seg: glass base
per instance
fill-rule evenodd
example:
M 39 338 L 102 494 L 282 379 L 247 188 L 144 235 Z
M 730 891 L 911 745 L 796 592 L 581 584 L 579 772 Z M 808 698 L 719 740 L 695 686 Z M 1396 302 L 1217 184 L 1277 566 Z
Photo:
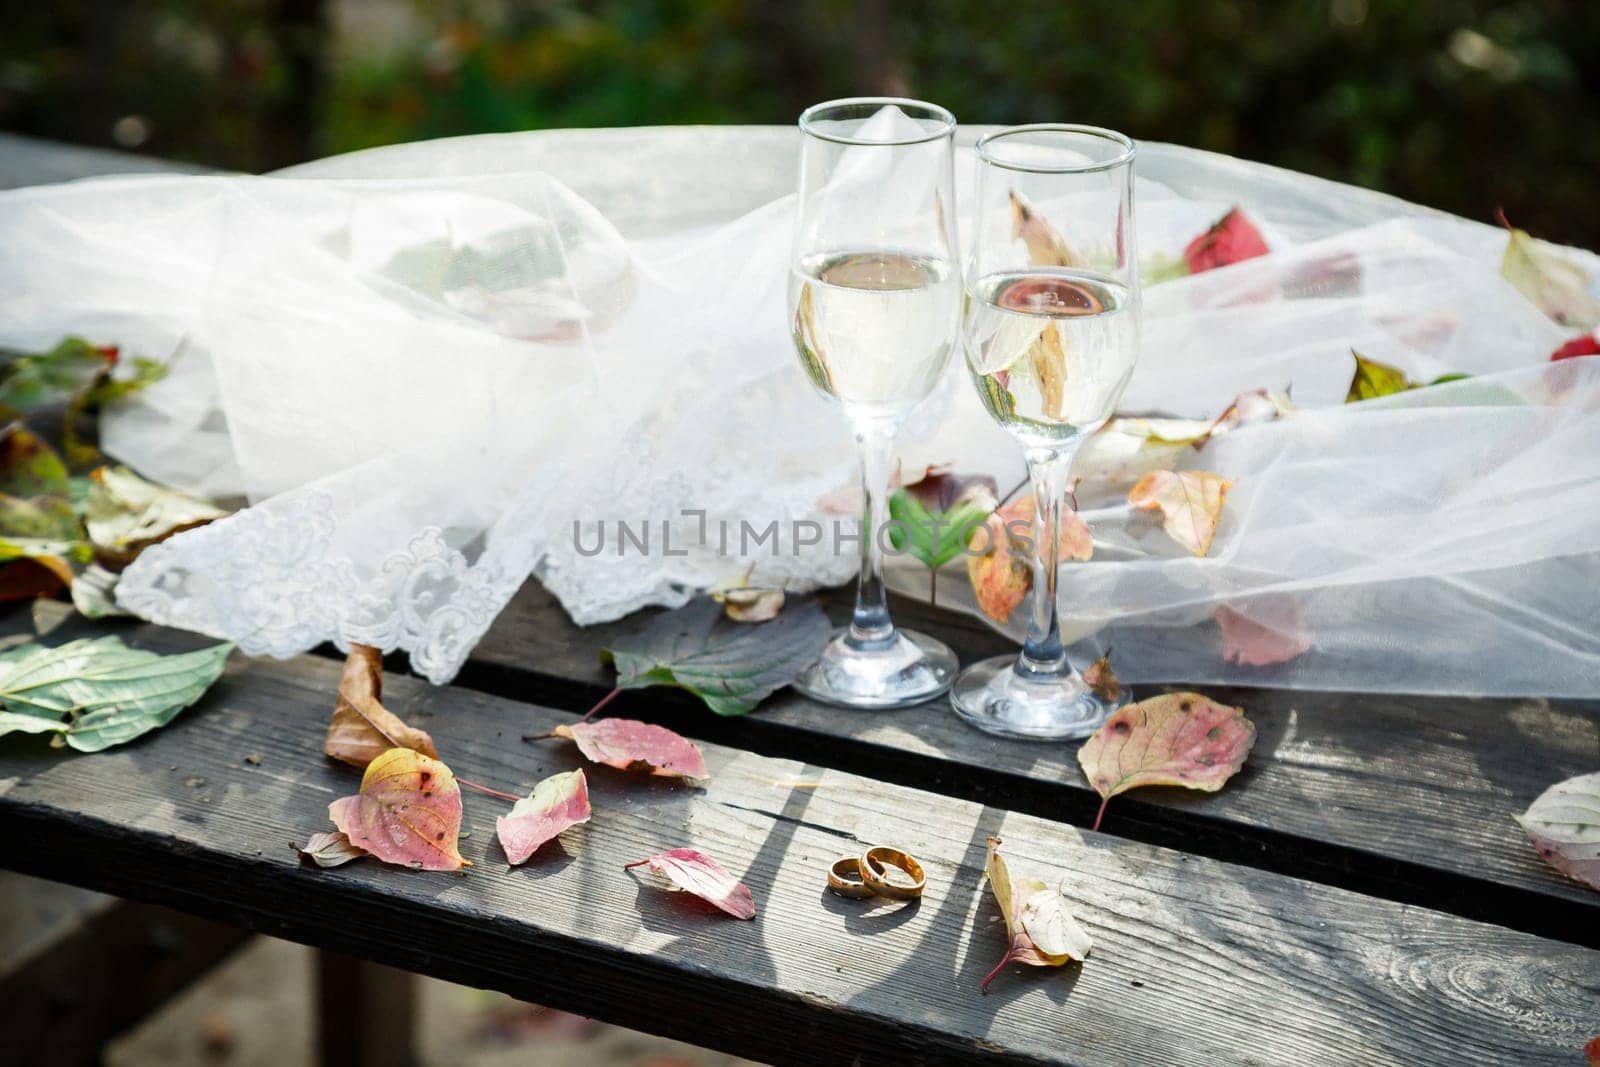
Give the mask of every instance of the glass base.
M 879 646 L 862 646 L 850 641 L 848 627 L 837 630 L 817 664 L 808 669 L 793 685 L 802 693 L 819 701 L 856 708 L 871 709 L 900 708 L 930 700 L 948 690 L 960 666 L 954 653 L 945 645 L 925 635 L 909 630 L 896 630 L 893 638 Z
M 951 689 L 951 702 L 957 714 L 967 722 L 987 732 L 1010 737 L 1041 740 L 1075 739 L 1090 736 L 1116 709 L 1129 702 L 1125 686 L 1115 702 L 1108 702 L 1093 691 L 1075 668 L 1064 675 L 1031 675 L 1018 672 L 1016 656 L 1001 656 L 978 662 L 964 671 Z

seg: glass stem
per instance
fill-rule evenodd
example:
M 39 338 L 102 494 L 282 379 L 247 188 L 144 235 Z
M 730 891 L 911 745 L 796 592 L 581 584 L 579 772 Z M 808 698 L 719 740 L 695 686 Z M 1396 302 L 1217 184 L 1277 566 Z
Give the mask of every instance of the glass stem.
M 860 465 L 863 500 L 859 574 L 856 603 L 849 631 L 849 643 L 860 648 L 879 648 L 890 642 L 896 634 L 886 604 L 886 593 L 882 575 L 882 553 L 877 534 L 888 516 L 889 483 L 898 423 L 894 421 L 861 421 L 854 426 Z
M 1075 449 L 1029 449 L 1026 459 L 1035 499 L 1033 530 L 1034 549 L 1033 570 L 1033 606 L 1029 629 L 1018 664 L 1019 673 L 1041 676 L 1059 676 L 1071 670 L 1061 641 L 1057 602 L 1057 582 L 1059 571 L 1059 540 L 1060 519 L 1066 507 L 1067 481 Z

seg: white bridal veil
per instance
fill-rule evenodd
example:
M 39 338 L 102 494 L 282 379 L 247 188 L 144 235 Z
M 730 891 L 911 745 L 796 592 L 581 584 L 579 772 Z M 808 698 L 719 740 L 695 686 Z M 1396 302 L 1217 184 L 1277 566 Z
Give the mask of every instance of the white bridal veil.
M 250 503 L 236 515 L 149 548 L 127 572 L 116 594 L 124 606 L 152 620 L 232 638 L 247 652 L 285 656 L 326 640 L 405 648 L 428 679 L 449 681 L 509 597 L 532 572 L 585 624 L 668 603 L 753 567 L 752 581 L 801 589 L 848 580 L 855 549 L 834 544 L 829 495 L 854 477 L 845 425 L 805 384 L 788 337 L 784 300 L 799 135 L 775 128 L 664 128 L 491 135 L 372 150 L 260 177 L 137 176 L 0 193 L 0 344 L 41 349 L 70 333 L 168 361 L 167 377 L 104 419 L 104 448 L 153 480 Z M 1271 255 L 1147 288 L 1143 352 L 1124 407 L 1208 419 L 1249 389 L 1292 390 L 1293 415 L 1231 432 L 1177 459 L 1235 480 L 1211 554 L 1192 558 L 1128 511 L 1124 489 L 1086 479 L 1079 498 L 1096 538 L 1095 559 L 1062 570 L 1061 609 L 1086 650 L 1111 646 L 1123 678 L 1393 691 L 1594 695 L 1600 678 L 1600 357 L 1546 362 L 1568 335 L 1499 277 L 1506 233 L 1358 189 L 1170 145 L 1140 145 L 1138 203 L 1141 253 L 1170 257 L 1236 203 L 1261 225 Z M 906 470 L 935 463 L 1020 481 L 1021 454 L 983 415 L 963 372 L 953 366 L 937 396 L 914 417 L 901 444 Z M 1353 348 L 1422 382 L 1450 372 L 1470 379 L 1347 406 Z M 939 603 L 974 611 L 960 560 L 939 579 Z M 926 596 L 928 574 L 903 557 L 889 571 L 901 592 Z M 961 149 L 957 183 L 970 179 L 970 151 Z

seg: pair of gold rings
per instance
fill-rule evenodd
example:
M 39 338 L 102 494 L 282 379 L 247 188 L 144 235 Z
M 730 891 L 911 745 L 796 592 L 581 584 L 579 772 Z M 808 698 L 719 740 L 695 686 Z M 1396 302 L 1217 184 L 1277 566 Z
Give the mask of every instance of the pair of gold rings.
M 883 846 L 867 848 L 860 856 L 846 856 L 835 861 L 828 871 L 828 888 L 841 897 L 861 899 L 877 896 L 901 900 L 910 900 L 921 896 L 925 886 L 925 872 L 920 862 L 904 851 Z M 905 878 L 890 878 L 891 869 L 901 873 Z

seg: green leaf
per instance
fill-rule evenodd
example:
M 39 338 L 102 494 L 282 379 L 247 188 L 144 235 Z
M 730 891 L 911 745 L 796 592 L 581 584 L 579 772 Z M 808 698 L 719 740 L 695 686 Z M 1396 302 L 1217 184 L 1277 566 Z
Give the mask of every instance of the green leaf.
M 132 366 L 132 375 L 125 377 L 109 377 L 99 382 L 89 389 L 85 396 L 85 403 L 89 406 L 102 406 L 122 399 L 140 391 L 164 377 L 167 371 L 166 365 L 158 361 L 142 357 L 135 357 L 121 362 L 120 366 Z
M 46 495 L 68 495 L 69 481 L 67 468 L 53 448 L 19 421 L 5 428 L 0 439 L 0 493 L 18 497 L 32 497 Z
M 128 741 L 169 722 L 184 708 L 195 702 L 216 681 L 233 646 L 226 643 L 186 654 L 166 655 L 127 648 L 116 635 L 75 641 L 53 648 L 29 643 L 0 656 L 0 732 L 58 732 L 72 748 L 89 753 Z
M 96 620 L 108 617 L 132 615 L 116 604 L 114 592 L 121 575 L 96 563 L 92 563 L 76 576 L 71 583 L 71 597 L 75 607 L 84 617 Z
M 600 651 L 601 661 L 614 663 L 618 674 L 617 689 L 632 689 L 660 685 L 678 686 L 693 693 L 718 715 L 738 715 L 750 711 L 764 698 L 790 682 L 818 659 L 831 634 L 831 626 L 812 597 L 789 598 L 783 611 L 771 621 L 753 625 L 728 620 L 717 601 L 700 596 L 680 609 L 653 615 Z
M 0 408 L 22 413 L 66 403 L 72 398 L 86 391 L 100 375 L 108 371 L 115 358 L 115 350 L 98 348 L 78 337 L 68 337 L 46 353 L 13 356 L 8 362 L 0 382 Z
M 1367 358 L 1352 349 L 1356 367 L 1345 402 L 1352 403 L 1402 392 L 1415 387 L 1399 369 Z
M 889 503 L 890 519 L 901 525 L 890 525 L 888 533 L 890 542 L 898 550 L 907 552 L 930 568 L 936 570 L 952 560 L 962 552 L 974 527 L 982 526 L 993 506 L 993 501 L 963 501 L 943 512 L 931 511 L 903 488 L 891 495 Z

